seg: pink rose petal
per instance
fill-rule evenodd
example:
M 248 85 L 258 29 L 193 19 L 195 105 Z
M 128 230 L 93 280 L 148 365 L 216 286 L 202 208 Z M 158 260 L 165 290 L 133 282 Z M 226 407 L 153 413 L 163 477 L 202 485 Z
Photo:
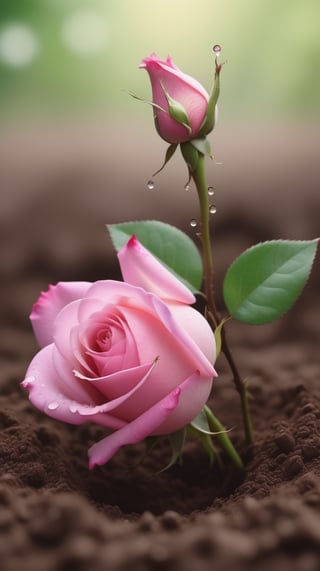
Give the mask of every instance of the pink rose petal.
M 106 437 L 92 446 L 89 450 L 89 468 L 92 469 L 97 465 L 102 465 L 109 461 L 112 457 L 122 446 L 139 442 L 151 434 L 167 417 L 178 405 L 181 389 L 176 388 L 168 395 L 140 416 L 117 431 Z
M 187 304 L 194 304 L 195 298 L 190 290 L 168 270 L 139 242 L 135 236 L 132 236 L 127 243 L 118 253 L 118 257 L 124 281 L 135 286 L 141 287 L 145 290 L 155 294 L 164 300 L 172 300 Z
M 48 415 L 59 420 L 72 424 L 81 424 L 90 420 L 109 428 L 116 430 L 124 426 L 127 423 L 122 419 L 118 418 L 106 413 L 102 414 L 96 414 L 96 403 L 90 401 L 90 397 L 86 394 L 87 400 L 87 404 L 77 402 L 63 393 L 63 388 L 60 377 L 55 372 L 52 356 L 54 345 L 52 344 L 43 348 L 33 359 L 27 371 L 25 380 L 21 383 L 23 387 L 29 390 L 29 397 L 34 406 Z M 81 414 L 78 409 L 82 407 L 86 410 L 86 415 Z
M 59 282 L 58 284 L 49 286 L 48 292 L 42 292 L 37 301 L 33 306 L 30 317 L 36 338 L 41 348 L 53 342 L 53 328 L 55 319 L 57 315 L 64 306 L 75 300 L 83 297 L 91 285 L 89 282 Z

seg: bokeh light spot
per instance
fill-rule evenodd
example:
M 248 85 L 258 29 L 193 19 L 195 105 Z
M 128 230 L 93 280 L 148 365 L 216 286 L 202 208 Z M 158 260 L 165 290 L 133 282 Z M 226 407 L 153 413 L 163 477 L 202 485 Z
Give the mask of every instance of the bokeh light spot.
M 65 19 L 62 29 L 62 36 L 65 43 L 69 49 L 78 55 L 87 56 L 95 55 L 103 50 L 107 42 L 107 29 L 105 21 L 102 16 L 96 12 L 87 10 L 80 10 L 75 12 L 74 12 Z
M 4 25 L 0 31 L 0 61 L 8 66 L 17 67 L 23 67 L 32 63 L 38 53 L 39 45 L 37 38 L 31 28 L 23 24 L 15 23 Z

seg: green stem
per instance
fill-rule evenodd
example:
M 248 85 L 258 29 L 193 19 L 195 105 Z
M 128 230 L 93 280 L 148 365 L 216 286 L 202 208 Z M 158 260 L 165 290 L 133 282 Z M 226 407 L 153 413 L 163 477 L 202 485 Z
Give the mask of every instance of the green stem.
M 233 445 L 224 427 L 221 423 L 216 417 L 211 410 L 206 404 L 204 408 L 207 417 L 210 428 L 215 432 L 217 432 L 217 437 L 221 445 L 230 458 L 234 464 L 238 469 L 243 469 L 243 464 L 241 459 L 239 455 Z
M 224 354 L 227 360 L 233 375 L 233 380 L 240 397 L 242 414 L 247 445 L 251 445 L 253 442 L 253 431 L 250 416 L 249 409 L 248 396 L 247 385 L 241 378 L 237 368 L 232 354 L 228 344 L 226 336 L 226 332 L 224 328 L 222 328 L 221 333 L 221 350 Z
M 214 273 L 212 252 L 210 230 L 210 219 L 208 192 L 205 171 L 205 156 L 199 152 L 199 156 L 196 167 L 192 173 L 192 177 L 195 183 L 197 190 L 199 199 L 200 207 L 201 233 L 202 250 L 204 269 L 204 288 L 209 309 L 215 322 L 214 325 L 217 326 L 219 321 L 215 303 L 213 284 Z
M 221 323 L 222 319 L 217 310 L 214 297 L 214 272 L 210 231 L 210 218 L 208 192 L 205 170 L 205 155 L 199 152 L 195 168 L 192 171 L 192 177 L 195 183 L 198 193 L 200 208 L 202 253 L 204 269 L 204 288 L 207 301 L 208 310 L 208 314 L 211 319 L 211 326 L 213 330 Z M 243 381 L 238 371 L 228 344 L 225 330 L 223 326 L 221 329 L 221 350 L 224 354 L 232 372 L 234 384 L 240 396 L 246 441 L 249 446 L 253 441 L 253 433 L 250 419 L 247 390 L 246 385 Z

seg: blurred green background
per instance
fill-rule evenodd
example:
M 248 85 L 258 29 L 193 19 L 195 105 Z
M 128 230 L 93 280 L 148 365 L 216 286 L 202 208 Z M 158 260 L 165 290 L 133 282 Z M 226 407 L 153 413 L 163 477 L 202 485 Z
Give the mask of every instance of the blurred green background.
M 32 115 L 63 113 L 102 114 L 122 113 L 149 121 L 150 117 L 143 106 L 133 101 L 124 91 L 132 90 L 146 99 L 151 95 L 145 72 L 136 69 L 141 59 L 154 51 L 161 57 L 172 56 L 179 67 L 199 80 L 210 90 L 213 67 L 212 45 L 219 42 L 222 46 L 221 60 L 229 60 L 223 71 L 223 94 L 219 107 L 224 117 L 277 118 L 312 118 L 318 113 L 320 98 L 320 0 L 198 0 L 191 2 L 180 0 L 57 0 L 1 0 L 0 21 L 0 100 L 2 119 Z
M 2 322 L 26 324 L 29 311 L 40 290 L 59 280 L 98 279 L 115 275 L 119 271 L 116 258 L 105 228 L 106 223 L 153 218 L 173 224 L 191 235 L 197 244 L 197 228 L 190 227 L 190 220 L 199 218 L 197 196 L 193 187 L 186 193 L 187 170 L 178 152 L 165 170 L 155 178 L 155 192 L 147 190 L 147 181 L 162 163 L 167 144 L 156 135 L 151 108 L 131 98 L 128 91 L 150 100 L 150 83 L 146 72 L 138 69 L 140 61 L 154 51 L 163 59 L 169 54 L 183 71 L 195 77 L 209 90 L 212 84 L 214 69 L 213 44 L 222 44 L 221 60 L 228 60 L 223 69 L 218 124 L 210 137 L 215 160 L 208 162 L 208 184 L 215 186 L 214 205 L 218 211 L 211 217 L 217 285 L 221 283 L 228 264 L 245 248 L 259 241 L 277 238 L 308 239 L 319 236 L 320 193 L 319 128 L 320 80 L 320 0 L 32 0 L 0 0 L 0 279 L 5 285 L 0 314 Z M 318 300 L 320 279 L 318 263 L 312 274 Z M 315 324 L 314 304 L 310 303 L 310 321 L 306 310 L 302 318 Z M 306 330 L 305 323 L 295 321 L 292 330 Z

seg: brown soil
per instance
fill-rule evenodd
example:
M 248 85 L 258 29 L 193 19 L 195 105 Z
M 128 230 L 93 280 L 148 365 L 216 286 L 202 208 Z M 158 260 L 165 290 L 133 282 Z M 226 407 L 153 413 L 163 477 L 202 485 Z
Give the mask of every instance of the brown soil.
M 144 445 L 122 449 L 108 465 L 89 472 L 87 464 L 87 448 L 103 434 L 103 429 L 92 425 L 72 427 L 50 419 L 33 408 L 19 384 L 31 357 L 37 349 L 27 318 L 31 304 L 48 282 L 60 279 L 94 279 L 102 276 L 106 263 L 99 255 L 92 261 L 76 249 L 77 261 L 71 269 L 53 248 L 50 258 L 47 251 L 33 250 L 16 219 L 12 241 L 4 232 L 6 261 L 0 307 L 1 323 L 0 386 L 0 558 L 2 571 L 106 571 L 208 571 L 212 569 L 246 571 L 318 571 L 320 567 L 320 373 L 318 319 L 320 307 L 318 294 L 319 272 L 315 272 L 304 296 L 288 317 L 272 327 L 258 328 L 231 326 L 230 335 L 239 367 L 250 379 L 251 410 L 256 439 L 251 450 L 246 450 L 239 409 L 239 401 L 222 358 L 217 362 L 218 374 L 210 404 L 222 422 L 231 430 L 230 435 L 245 460 L 245 473 L 237 473 L 222 454 L 223 466 L 210 468 L 207 458 L 195 441 L 187 442 L 182 463 L 161 474 L 156 474 L 168 461 L 169 450 L 165 441 L 148 457 L 143 459 Z M 232 225 L 233 241 L 260 240 L 261 224 L 249 208 L 248 219 Z M 221 238 L 220 266 L 231 256 L 230 237 L 221 225 L 218 234 Z M 308 237 L 315 237 L 318 215 L 309 211 Z M 9 243 L 17 246 L 14 255 L 10 259 Z M 113 277 L 114 267 L 111 263 L 108 277 Z M 97 217 L 92 216 L 92 229 L 97 223 Z M 274 237 L 271 223 L 269 238 Z

